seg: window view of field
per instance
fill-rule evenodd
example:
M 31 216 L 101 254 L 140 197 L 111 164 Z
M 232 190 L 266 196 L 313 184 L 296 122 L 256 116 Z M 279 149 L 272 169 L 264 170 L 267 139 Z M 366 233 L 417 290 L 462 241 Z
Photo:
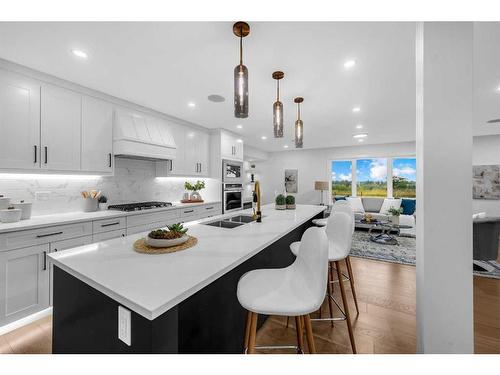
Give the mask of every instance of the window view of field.
M 357 196 L 382 197 L 387 197 L 387 159 L 359 159 L 356 163 L 357 192 Z
M 392 161 L 392 177 L 388 176 L 387 165 L 387 159 L 381 158 L 375 158 L 373 159 L 358 159 L 354 163 L 350 160 L 343 161 L 339 160 L 333 161 L 331 165 L 332 191 L 332 196 L 350 196 L 353 194 L 352 189 L 352 174 L 355 170 L 357 182 L 355 188 L 355 195 L 359 196 L 380 197 L 387 197 L 387 181 L 392 182 L 393 192 L 393 197 L 398 198 L 416 198 L 416 158 L 394 158 Z
M 416 158 L 401 158 L 399 159 L 393 159 L 393 176 L 392 180 L 393 184 L 393 196 L 396 198 L 416 198 Z
M 332 196 L 348 196 L 352 195 L 352 161 L 333 161 L 331 166 L 332 176 Z

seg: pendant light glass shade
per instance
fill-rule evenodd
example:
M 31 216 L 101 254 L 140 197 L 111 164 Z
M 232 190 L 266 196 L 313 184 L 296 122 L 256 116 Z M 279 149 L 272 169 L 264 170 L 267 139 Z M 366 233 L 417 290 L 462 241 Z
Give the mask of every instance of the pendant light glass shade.
M 283 123 L 283 105 L 280 101 L 279 80 L 284 77 L 284 73 L 280 71 L 277 71 L 272 74 L 273 79 L 277 80 L 277 97 L 276 101 L 273 105 L 273 122 L 274 138 L 283 138 L 283 132 L 284 128 Z
M 243 57 L 242 39 L 248 35 L 250 31 L 250 28 L 248 24 L 244 22 L 236 22 L 233 26 L 233 32 L 240 40 L 240 60 L 239 65 L 236 66 L 234 70 L 234 114 L 236 118 L 247 118 L 249 111 L 249 101 L 248 78 L 248 69 L 243 63 Z
M 295 123 L 295 147 L 298 148 L 302 148 L 303 146 L 303 122 L 300 118 L 300 103 L 302 103 L 304 98 L 298 97 L 294 99 L 294 102 L 297 103 L 298 107 L 298 117 L 296 122 Z
M 248 89 L 248 69 L 243 65 L 237 65 L 234 70 L 234 114 L 236 118 L 247 118 L 249 110 Z

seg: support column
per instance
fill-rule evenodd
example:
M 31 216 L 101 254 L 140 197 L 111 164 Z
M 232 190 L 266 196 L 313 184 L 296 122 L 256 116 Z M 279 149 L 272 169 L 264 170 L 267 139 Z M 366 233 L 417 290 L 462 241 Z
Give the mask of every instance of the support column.
M 426 22 L 417 24 L 416 43 L 416 93 L 417 211 L 417 352 L 422 353 L 473 353 L 473 290 L 472 267 L 472 189 L 471 173 L 472 163 L 473 65 L 473 26 L 471 22 Z

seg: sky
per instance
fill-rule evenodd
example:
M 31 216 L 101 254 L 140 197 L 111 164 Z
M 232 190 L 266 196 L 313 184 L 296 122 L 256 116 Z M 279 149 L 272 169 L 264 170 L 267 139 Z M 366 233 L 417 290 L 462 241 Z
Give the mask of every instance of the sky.
M 367 181 L 385 181 L 387 178 L 387 159 L 381 158 L 375 158 L 373 159 L 361 159 L 357 160 L 357 170 L 356 170 L 358 182 Z M 414 182 L 416 179 L 416 160 L 413 158 L 400 158 L 398 159 L 393 159 L 393 175 L 403 177 Z M 351 161 L 334 161 L 332 164 L 332 180 L 335 181 L 351 180 Z

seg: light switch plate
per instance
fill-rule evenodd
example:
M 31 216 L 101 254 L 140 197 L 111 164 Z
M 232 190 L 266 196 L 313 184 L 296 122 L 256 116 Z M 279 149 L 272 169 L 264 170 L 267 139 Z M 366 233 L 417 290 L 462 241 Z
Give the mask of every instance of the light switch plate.
M 121 306 L 118 306 L 118 338 L 122 341 L 129 346 L 131 346 L 131 311 Z

